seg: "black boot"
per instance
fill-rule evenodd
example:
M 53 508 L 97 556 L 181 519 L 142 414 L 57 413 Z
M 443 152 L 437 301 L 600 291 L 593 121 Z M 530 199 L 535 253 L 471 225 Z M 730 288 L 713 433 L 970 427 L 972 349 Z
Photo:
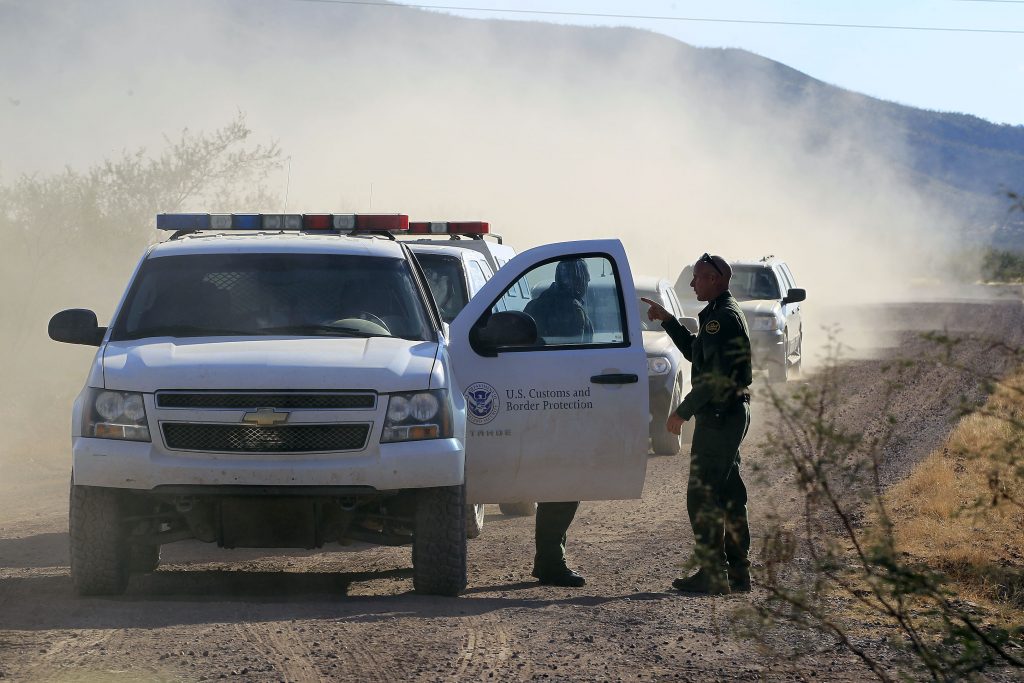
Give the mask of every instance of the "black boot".
M 676 578 L 672 583 L 672 588 L 681 592 L 714 595 L 730 594 L 730 586 L 726 570 L 713 571 L 702 568 L 692 576 Z
M 744 592 L 750 592 L 751 588 L 751 580 L 749 568 L 745 567 L 730 567 L 728 571 L 728 579 L 731 592 L 735 593 Z
M 584 577 L 572 570 L 563 563 L 553 567 L 541 569 L 535 565 L 532 574 L 541 584 L 565 587 L 583 587 L 586 583 Z

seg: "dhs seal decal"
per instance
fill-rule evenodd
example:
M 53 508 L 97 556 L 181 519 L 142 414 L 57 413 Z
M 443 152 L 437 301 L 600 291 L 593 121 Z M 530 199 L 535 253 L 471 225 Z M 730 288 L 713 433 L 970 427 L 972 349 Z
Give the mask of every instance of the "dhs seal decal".
M 464 395 L 467 402 L 467 417 L 473 423 L 479 425 L 486 424 L 494 420 L 500 410 L 500 401 L 497 390 L 489 384 L 482 382 L 478 382 L 471 385 L 465 390 Z

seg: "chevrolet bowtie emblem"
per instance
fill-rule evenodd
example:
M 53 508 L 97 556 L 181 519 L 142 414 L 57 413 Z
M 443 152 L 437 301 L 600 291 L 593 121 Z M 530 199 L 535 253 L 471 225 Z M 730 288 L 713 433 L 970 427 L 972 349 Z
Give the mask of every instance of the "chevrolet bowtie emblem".
M 260 426 L 271 426 L 286 422 L 290 413 L 286 412 L 277 412 L 272 408 L 260 408 L 254 412 L 250 412 L 245 414 L 242 419 L 243 422 Z

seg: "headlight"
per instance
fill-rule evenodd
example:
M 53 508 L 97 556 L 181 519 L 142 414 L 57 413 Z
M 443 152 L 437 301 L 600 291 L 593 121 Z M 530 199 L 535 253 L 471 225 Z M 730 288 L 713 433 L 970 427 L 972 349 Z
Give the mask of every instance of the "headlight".
M 392 394 L 389 398 L 388 408 L 381 438 L 382 443 L 451 437 L 453 433 L 453 424 L 447 390 L 432 391 Z
M 778 316 L 770 315 L 761 315 L 753 317 L 751 328 L 753 330 L 765 331 L 772 330 L 776 330 L 780 328 Z
M 651 357 L 647 359 L 649 375 L 663 375 L 669 373 L 671 370 L 671 363 L 666 357 Z
M 109 391 L 100 389 L 90 389 L 84 412 L 83 434 L 89 437 L 141 441 L 151 441 L 142 393 Z

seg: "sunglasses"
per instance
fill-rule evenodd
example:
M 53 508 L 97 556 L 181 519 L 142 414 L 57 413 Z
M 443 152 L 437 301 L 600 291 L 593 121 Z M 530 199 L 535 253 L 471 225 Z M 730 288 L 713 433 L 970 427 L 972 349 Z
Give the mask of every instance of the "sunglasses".
M 709 253 L 705 252 L 698 260 L 698 263 L 706 263 L 711 265 L 720 276 L 724 276 L 724 274 L 717 264 L 715 262 Z

